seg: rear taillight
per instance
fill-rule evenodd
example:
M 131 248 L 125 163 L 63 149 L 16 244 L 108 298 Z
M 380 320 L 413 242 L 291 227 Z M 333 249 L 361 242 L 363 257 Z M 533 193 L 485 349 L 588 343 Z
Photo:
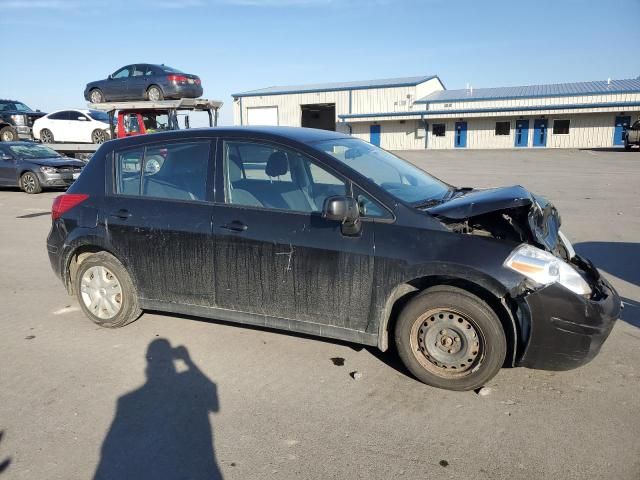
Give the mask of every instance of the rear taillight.
M 198 78 L 195 79 L 195 84 L 199 85 L 201 84 L 201 80 Z
M 65 213 L 90 197 L 86 194 L 64 194 L 55 198 L 52 207 L 51 215 L 53 220 L 55 220 L 59 218 Z
M 172 74 L 167 76 L 168 81 L 176 83 L 183 83 L 187 82 L 187 77 L 183 75 L 178 75 Z

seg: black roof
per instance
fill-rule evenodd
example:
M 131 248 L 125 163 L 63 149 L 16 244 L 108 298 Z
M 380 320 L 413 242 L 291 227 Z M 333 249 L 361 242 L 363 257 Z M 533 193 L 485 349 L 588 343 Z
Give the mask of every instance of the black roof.
M 248 138 L 271 140 L 285 139 L 302 143 L 309 143 L 326 140 L 346 138 L 353 138 L 353 137 L 340 133 L 324 130 L 307 128 L 293 127 L 259 126 L 231 126 L 227 127 L 200 128 L 184 130 L 179 130 L 160 132 L 142 136 L 134 136 L 126 138 L 109 141 L 108 144 L 113 145 L 117 142 L 121 146 L 132 146 L 138 144 L 140 140 L 158 141 L 189 138 L 195 138 L 209 135 L 214 136 L 231 136 L 235 137 L 242 136 Z

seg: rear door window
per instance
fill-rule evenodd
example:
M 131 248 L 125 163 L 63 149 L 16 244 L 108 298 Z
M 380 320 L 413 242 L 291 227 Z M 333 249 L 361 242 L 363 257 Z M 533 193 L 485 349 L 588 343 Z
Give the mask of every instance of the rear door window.
M 165 144 L 161 146 L 151 146 L 144 148 L 134 149 L 116 153 L 115 157 L 116 169 L 116 194 L 139 196 L 174 200 L 195 201 L 207 201 L 207 184 L 209 160 L 210 142 L 206 141 L 196 141 Z

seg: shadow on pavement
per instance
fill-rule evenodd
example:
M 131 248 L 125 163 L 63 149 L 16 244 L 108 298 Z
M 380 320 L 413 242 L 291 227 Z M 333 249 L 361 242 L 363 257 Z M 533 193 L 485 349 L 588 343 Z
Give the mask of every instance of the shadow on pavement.
M 95 480 L 130 479 L 143 479 L 164 480 L 183 478 L 197 480 L 213 480 L 222 479 L 215 455 L 209 413 L 219 411 L 219 406 L 216 385 L 193 363 L 185 346 L 173 348 L 166 339 L 157 339 L 149 344 L 147 352 L 146 384 L 118 398 L 115 416 L 101 448 L 101 456 L 94 478 Z
M 592 260 L 598 268 L 618 278 L 636 286 L 640 286 L 640 243 L 622 242 L 582 242 L 574 245 L 575 250 L 580 254 Z
M 2 460 L 0 456 L 0 474 L 1 474 L 6 471 L 11 463 L 11 459 L 10 457 Z M 0 431 L 0 443 L 4 435 L 4 431 Z
M 640 288 L 640 243 L 624 242 L 583 242 L 574 245 L 577 252 L 593 261 L 597 267 L 607 273 L 636 286 Z M 640 328 L 640 304 L 637 299 L 622 298 L 625 307 L 621 314 L 621 319 L 634 326 Z

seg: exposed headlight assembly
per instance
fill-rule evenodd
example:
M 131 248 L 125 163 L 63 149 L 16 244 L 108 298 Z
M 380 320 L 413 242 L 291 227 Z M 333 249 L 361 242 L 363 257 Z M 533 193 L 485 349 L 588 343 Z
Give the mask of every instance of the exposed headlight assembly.
M 532 280 L 542 286 L 558 283 L 573 292 L 580 295 L 590 295 L 592 291 L 590 287 L 578 272 L 569 264 L 547 252 L 527 244 L 523 244 L 514 250 L 505 261 L 504 266 L 521 274 Z
M 50 174 L 57 173 L 57 169 L 55 167 L 49 166 L 41 166 L 40 169 L 40 171 L 46 174 Z

